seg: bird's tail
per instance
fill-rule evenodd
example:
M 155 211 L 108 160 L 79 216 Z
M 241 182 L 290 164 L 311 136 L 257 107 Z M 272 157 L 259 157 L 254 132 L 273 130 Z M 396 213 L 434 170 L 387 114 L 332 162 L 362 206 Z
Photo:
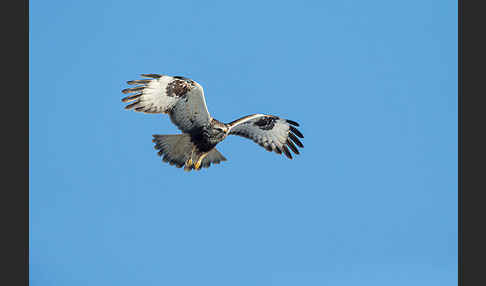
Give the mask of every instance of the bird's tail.
M 163 162 L 167 162 L 171 165 L 174 165 L 179 168 L 184 166 L 187 171 L 194 169 L 198 170 L 203 167 L 208 168 L 212 163 L 216 164 L 227 160 L 215 147 L 207 153 L 198 152 L 196 146 L 192 143 L 190 134 L 179 134 L 177 135 L 153 135 L 154 139 L 152 140 L 155 144 L 155 149 L 159 150 L 158 154 L 162 157 Z

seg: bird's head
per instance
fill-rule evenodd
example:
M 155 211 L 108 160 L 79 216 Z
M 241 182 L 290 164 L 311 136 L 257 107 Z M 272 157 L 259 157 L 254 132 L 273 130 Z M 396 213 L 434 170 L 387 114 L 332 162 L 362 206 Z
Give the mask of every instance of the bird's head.
M 222 139 L 226 136 L 229 130 L 228 126 L 225 124 L 215 119 L 212 119 L 211 124 L 211 128 L 213 131 L 214 136 Z

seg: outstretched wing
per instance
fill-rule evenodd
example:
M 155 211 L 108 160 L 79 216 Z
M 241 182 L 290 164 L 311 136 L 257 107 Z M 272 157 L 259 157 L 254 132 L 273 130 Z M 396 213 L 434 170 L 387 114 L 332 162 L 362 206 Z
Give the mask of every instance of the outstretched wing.
M 290 160 L 292 157 L 289 148 L 296 154 L 300 153 L 295 145 L 302 148 L 304 147 L 300 140 L 296 137 L 305 138 L 302 134 L 295 126 L 299 126 L 298 123 L 290 120 L 286 120 L 272 115 L 254 114 L 243 117 L 228 124 L 230 127 L 229 134 L 238 135 L 251 139 L 255 142 L 269 151 L 273 151 L 279 154 L 284 153 Z
M 122 93 L 131 94 L 123 98 L 121 102 L 131 103 L 124 107 L 138 112 L 151 113 L 168 113 L 173 123 L 183 132 L 188 132 L 194 128 L 208 124 L 210 121 L 210 115 L 207 108 L 204 96 L 203 88 L 196 82 L 185 77 L 154 74 L 142 74 L 142 76 L 150 79 L 133 80 L 126 82 L 130 85 L 135 85 L 137 86 L 122 90 Z

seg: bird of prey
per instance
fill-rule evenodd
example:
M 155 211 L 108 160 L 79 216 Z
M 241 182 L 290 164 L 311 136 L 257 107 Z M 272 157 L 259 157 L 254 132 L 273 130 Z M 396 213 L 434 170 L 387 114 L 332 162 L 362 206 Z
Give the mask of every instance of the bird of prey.
M 256 114 L 245 116 L 229 123 L 223 123 L 213 118 L 208 111 L 202 86 L 193 80 L 180 76 L 172 76 L 156 74 L 141 74 L 145 79 L 126 81 L 130 85 L 135 85 L 134 87 L 123 89 L 121 93 L 132 94 L 123 98 L 121 102 L 130 103 L 124 108 L 146 113 L 165 113 L 169 115 L 172 122 L 181 130 L 183 134 L 171 135 L 153 135 L 153 141 L 157 150 L 163 161 L 187 171 L 210 167 L 211 163 L 216 164 L 227 159 L 214 147 L 229 135 L 237 135 L 251 139 L 255 142 L 269 151 L 284 155 L 292 160 L 291 150 L 296 154 L 300 154 L 296 146 L 303 148 L 303 144 L 297 137 L 303 138 L 302 133 L 295 127 L 300 125 L 294 121 L 284 119 L 274 115 Z

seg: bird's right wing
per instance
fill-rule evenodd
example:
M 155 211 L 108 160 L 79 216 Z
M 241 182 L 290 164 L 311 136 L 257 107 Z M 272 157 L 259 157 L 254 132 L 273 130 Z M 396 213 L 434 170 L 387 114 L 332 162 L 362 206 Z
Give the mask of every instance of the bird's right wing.
M 154 74 L 142 74 L 146 79 L 127 81 L 128 84 L 137 86 L 121 90 L 125 94 L 132 94 L 123 98 L 121 102 L 130 103 L 124 108 L 133 110 L 137 112 L 152 113 L 168 113 L 173 123 L 183 132 L 189 132 L 195 128 L 209 124 L 211 118 L 206 105 L 203 89 L 198 83 L 185 77 Z

